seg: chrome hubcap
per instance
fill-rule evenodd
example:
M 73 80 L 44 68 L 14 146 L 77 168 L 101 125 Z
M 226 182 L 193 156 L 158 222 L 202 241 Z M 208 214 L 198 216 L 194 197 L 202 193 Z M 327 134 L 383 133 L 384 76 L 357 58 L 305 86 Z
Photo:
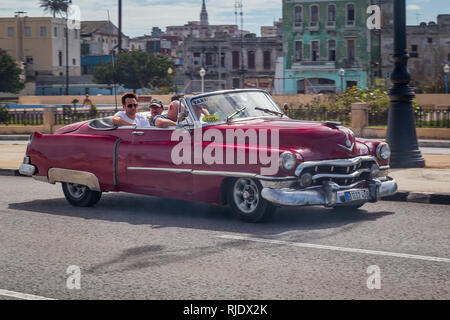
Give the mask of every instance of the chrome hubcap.
M 237 180 L 234 186 L 233 192 L 233 196 L 235 203 L 240 209 L 243 212 L 249 214 L 256 210 L 259 203 L 259 193 L 258 188 L 256 184 L 253 180 L 241 178 L 241 179 Z
M 75 184 L 68 183 L 67 185 L 69 193 L 72 197 L 76 198 L 80 198 L 85 194 L 86 190 L 87 187 L 83 185 Z

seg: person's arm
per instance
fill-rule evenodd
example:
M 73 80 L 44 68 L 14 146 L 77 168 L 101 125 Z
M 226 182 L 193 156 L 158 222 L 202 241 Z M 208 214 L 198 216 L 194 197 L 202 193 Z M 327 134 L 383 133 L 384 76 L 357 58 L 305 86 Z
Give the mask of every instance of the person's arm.
M 117 115 L 118 116 L 113 116 L 112 120 L 112 124 L 116 126 L 135 126 L 135 124 L 126 120 L 121 117 Z
M 161 128 L 166 128 L 170 126 L 177 126 L 177 123 L 169 119 L 159 118 L 158 117 L 155 121 L 155 126 Z

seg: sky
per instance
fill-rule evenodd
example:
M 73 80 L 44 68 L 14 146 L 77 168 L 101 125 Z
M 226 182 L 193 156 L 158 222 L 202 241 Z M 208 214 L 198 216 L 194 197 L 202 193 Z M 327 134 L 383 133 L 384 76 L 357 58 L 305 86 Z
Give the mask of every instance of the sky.
M 166 26 L 175 25 L 183 25 L 190 21 L 199 21 L 201 8 L 202 0 L 122 0 L 123 22 L 122 20 L 124 34 L 133 37 L 151 33 L 152 27 L 159 27 L 164 31 Z M 282 0 L 242 0 L 244 16 L 244 29 L 260 35 L 260 26 L 270 26 L 282 16 Z M 422 22 L 436 21 L 437 14 L 450 14 L 450 0 L 406 0 L 407 8 L 407 25 L 413 25 Z M 114 24 L 118 25 L 117 8 L 118 0 L 73 0 L 73 4 L 79 5 L 81 12 L 81 20 L 108 20 L 108 11 L 110 19 Z M 235 0 L 205 0 L 210 24 L 235 24 L 235 10 L 234 6 Z M 17 10 L 26 11 L 29 17 L 50 16 L 39 7 L 39 0 L 1 0 L 0 9 L 0 17 L 12 17 Z M 240 26 L 240 16 L 237 22 Z

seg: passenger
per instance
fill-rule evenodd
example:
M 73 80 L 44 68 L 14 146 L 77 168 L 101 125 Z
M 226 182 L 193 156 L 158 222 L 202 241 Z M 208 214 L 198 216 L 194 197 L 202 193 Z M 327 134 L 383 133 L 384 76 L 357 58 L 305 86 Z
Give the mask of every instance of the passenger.
M 150 125 L 148 119 L 136 113 L 138 104 L 137 103 L 137 95 L 133 93 L 126 93 L 121 97 L 123 110 L 118 112 L 114 115 L 112 119 L 112 123 L 117 126 L 133 126 L 135 125 L 139 127 L 149 127 Z
M 202 120 L 204 116 L 210 115 L 209 111 L 205 108 L 203 104 L 196 104 L 198 105 L 193 105 L 193 108 L 196 115 L 198 119 L 202 122 L 203 122 Z
M 166 128 L 171 126 L 175 126 L 177 125 L 176 121 L 176 110 L 175 113 L 175 118 L 173 115 L 173 110 L 175 109 L 172 104 L 170 106 L 167 115 L 162 115 L 162 112 L 164 107 L 162 101 L 158 99 L 153 99 L 151 102 L 150 107 L 152 118 L 151 124 L 154 126 L 161 128 Z

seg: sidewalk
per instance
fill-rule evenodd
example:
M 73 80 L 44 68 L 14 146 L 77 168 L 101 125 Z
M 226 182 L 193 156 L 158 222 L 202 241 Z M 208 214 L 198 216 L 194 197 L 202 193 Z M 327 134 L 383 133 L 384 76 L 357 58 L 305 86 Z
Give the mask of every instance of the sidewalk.
M 397 180 L 399 193 L 385 200 L 419 202 L 423 203 L 446 204 L 450 204 L 450 154 L 423 154 L 426 164 L 426 168 L 398 169 L 391 169 L 388 174 Z M 19 175 L 18 168 L 22 162 L 27 146 L 24 144 L 0 144 L 0 175 Z

